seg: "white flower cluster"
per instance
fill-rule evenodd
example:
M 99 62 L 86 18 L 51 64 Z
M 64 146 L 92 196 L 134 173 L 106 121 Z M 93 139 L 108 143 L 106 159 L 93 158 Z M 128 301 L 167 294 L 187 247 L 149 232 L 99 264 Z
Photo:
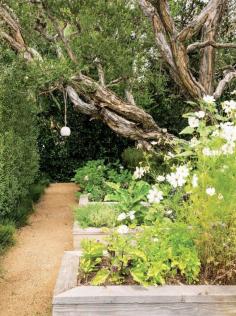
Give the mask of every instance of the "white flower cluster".
M 205 95 L 203 98 L 203 101 L 208 104 L 214 104 L 215 100 L 216 101 L 214 97 L 209 95 Z
M 185 165 L 177 167 L 176 172 L 173 172 L 167 175 L 166 178 L 166 179 L 174 188 L 181 187 L 185 184 L 189 175 L 189 170 L 187 166 Z
M 206 190 L 207 195 L 212 196 L 214 196 L 216 193 L 216 191 L 214 187 L 208 187 Z
M 117 232 L 120 234 L 127 234 L 129 231 L 129 229 L 127 225 L 122 225 L 117 228 Z
M 195 128 L 199 127 L 200 119 L 203 119 L 205 116 L 205 112 L 203 111 L 200 111 L 196 112 L 193 114 L 194 115 L 188 118 L 188 123 L 190 127 Z
M 148 167 L 136 167 L 136 169 L 133 175 L 135 179 L 141 179 L 145 174 L 146 173 L 150 170 L 149 169 Z
M 225 113 L 234 117 L 236 116 L 236 102 L 233 100 L 229 100 L 231 101 L 226 101 L 222 103 L 222 107 Z
M 219 136 L 224 139 L 228 142 L 235 142 L 236 140 L 236 126 L 231 122 L 227 122 L 225 123 L 221 123 L 220 126 L 220 131 Z
M 136 0 L 129 0 L 126 5 L 127 8 L 131 10 L 134 10 L 136 7 Z
M 159 190 L 154 186 L 153 186 L 151 190 L 149 192 L 147 196 L 148 200 L 149 203 L 151 204 L 156 203 L 160 203 L 161 200 L 163 200 L 163 192 Z
M 131 211 L 127 213 L 123 212 L 120 214 L 119 215 L 117 219 L 118 221 L 122 221 L 126 219 L 134 220 L 135 218 L 135 211 Z

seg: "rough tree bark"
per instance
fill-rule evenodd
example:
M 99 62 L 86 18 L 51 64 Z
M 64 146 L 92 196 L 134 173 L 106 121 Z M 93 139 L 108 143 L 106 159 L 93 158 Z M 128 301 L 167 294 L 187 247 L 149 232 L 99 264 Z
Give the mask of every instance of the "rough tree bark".
M 179 31 L 176 27 L 169 10 L 169 5 L 167 0 L 139 0 L 140 5 L 144 13 L 152 22 L 153 29 L 157 45 L 169 69 L 171 75 L 175 81 L 186 95 L 196 99 L 202 98 L 205 95 L 213 95 L 216 99 L 220 98 L 228 84 L 236 77 L 236 69 L 226 74 L 218 84 L 218 87 L 215 83 L 215 50 L 221 48 L 236 48 L 236 43 L 217 43 L 217 33 L 228 2 L 228 0 L 211 0 L 197 16 L 185 27 Z M 190 67 L 189 59 L 192 52 L 197 49 L 200 49 L 200 65 L 198 78 L 194 77 Z M 201 36 L 201 41 L 188 45 L 187 43 L 195 36 Z

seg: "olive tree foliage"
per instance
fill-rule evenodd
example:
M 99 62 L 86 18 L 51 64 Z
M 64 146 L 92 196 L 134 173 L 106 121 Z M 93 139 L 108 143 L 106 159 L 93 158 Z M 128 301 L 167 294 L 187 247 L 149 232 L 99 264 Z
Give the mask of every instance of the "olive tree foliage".
M 212 0 L 207 3 L 200 1 L 102 0 L 98 1 L 86 0 L 75 1 L 49 0 L 10 0 L 0 2 L 0 34 L 4 52 L 13 49 L 16 53 L 16 57 L 27 64 L 24 76 L 28 77 L 28 84 L 37 95 L 50 97 L 59 92 L 71 101 L 75 109 L 96 119 L 101 120 L 114 131 L 122 136 L 135 140 L 147 147 L 152 139 L 160 144 L 172 144 L 175 138 L 157 125 L 152 116 L 148 113 L 152 92 L 165 87 L 166 78 L 161 69 L 166 69 L 184 94 L 189 98 L 199 98 L 206 94 L 213 94 L 213 89 L 215 97 L 220 97 L 226 87 L 235 77 L 234 65 L 226 66 L 223 53 L 227 52 L 227 61 L 231 62 L 234 57 L 228 50 L 236 48 L 234 44 L 228 42 L 236 37 L 230 33 L 230 26 L 233 22 L 231 15 L 232 10 L 228 1 Z M 221 60 L 219 64 L 225 73 L 224 77 L 215 66 L 217 60 Z M 218 42 L 217 37 L 221 35 L 227 38 L 227 43 Z M 215 89 L 216 79 L 220 80 Z M 222 22 L 223 15 L 228 18 Z

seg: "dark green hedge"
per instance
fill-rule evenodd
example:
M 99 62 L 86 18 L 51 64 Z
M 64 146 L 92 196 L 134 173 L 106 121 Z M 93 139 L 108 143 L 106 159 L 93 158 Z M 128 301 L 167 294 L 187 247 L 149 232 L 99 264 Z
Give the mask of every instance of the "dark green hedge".
M 101 121 L 92 120 L 87 116 L 81 114 L 74 111 L 72 105 L 69 105 L 68 112 L 68 125 L 71 129 L 71 136 L 67 138 L 60 137 L 60 129 L 63 125 L 63 105 L 61 100 L 62 108 L 58 108 L 58 106 L 52 102 L 38 117 L 39 127 L 39 135 L 38 140 L 40 156 L 40 170 L 48 175 L 52 181 L 62 182 L 63 181 L 69 181 L 75 175 L 75 170 L 84 165 L 89 160 L 105 159 L 108 162 L 113 162 L 120 158 L 123 150 L 129 145 L 133 144 L 133 142 L 120 138 L 105 125 Z
M 27 83 L 27 79 L 22 78 L 22 65 L 13 64 L 2 69 L 0 84 L 0 221 L 21 219 L 25 211 L 25 207 L 22 207 L 22 203 L 26 200 L 30 189 L 35 180 L 38 175 L 38 162 L 39 160 L 37 148 L 37 136 L 36 121 L 35 101 L 34 96 Z

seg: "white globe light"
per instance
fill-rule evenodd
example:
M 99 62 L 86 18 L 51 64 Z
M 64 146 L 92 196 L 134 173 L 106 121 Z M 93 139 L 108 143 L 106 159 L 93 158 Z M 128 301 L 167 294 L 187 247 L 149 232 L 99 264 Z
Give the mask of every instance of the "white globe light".
M 71 131 L 69 127 L 65 126 L 61 128 L 60 132 L 61 136 L 66 137 L 70 136 L 71 135 Z

